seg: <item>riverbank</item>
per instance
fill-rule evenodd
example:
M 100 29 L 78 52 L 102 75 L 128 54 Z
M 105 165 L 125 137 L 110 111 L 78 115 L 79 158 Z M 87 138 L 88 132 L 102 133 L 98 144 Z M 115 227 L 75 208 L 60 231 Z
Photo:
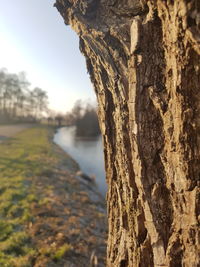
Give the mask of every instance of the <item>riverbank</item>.
M 105 266 L 106 232 L 106 218 L 104 202 L 94 185 L 90 182 L 82 181 L 80 177 L 76 177 L 78 166 L 74 160 L 57 146 L 52 143 L 53 130 L 46 127 L 37 126 L 23 131 L 13 138 L 3 142 L 0 146 L 1 153 L 0 158 L 0 230 L 0 266 L 18 267 L 33 266 L 39 267 L 68 266 L 90 266 L 91 261 L 98 261 L 98 266 Z

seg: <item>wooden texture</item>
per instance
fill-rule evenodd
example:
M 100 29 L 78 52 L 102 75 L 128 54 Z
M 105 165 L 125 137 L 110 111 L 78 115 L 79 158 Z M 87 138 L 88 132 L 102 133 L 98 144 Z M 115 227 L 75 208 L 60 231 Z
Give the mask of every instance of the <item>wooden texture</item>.
M 99 117 L 104 141 L 105 153 L 105 159 L 108 187 L 107 199 L 109 232 L 107 255 L 107 266 L 118 267 L 146 267 L 150 266 L 195 267 L 199 266 L 199 217 L 200 152 L 200 2 L 196 0 L 164 0 L 135 0 L 85 0 L 75 1 L 57 0 L 56 5 L 64 19 L 66 24 L 70 24 L 80 37 L 80 48 L 86 59 L 87 68 L 94 86 L 97 95 L 99 107 Z

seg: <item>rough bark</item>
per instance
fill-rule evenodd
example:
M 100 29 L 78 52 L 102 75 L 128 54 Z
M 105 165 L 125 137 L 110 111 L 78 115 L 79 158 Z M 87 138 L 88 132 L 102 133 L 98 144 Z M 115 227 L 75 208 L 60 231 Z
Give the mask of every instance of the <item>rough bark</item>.
M 194 267 L 199 266 L 199 238 L 200 234 L 198 229 L 200 202 L 199 190 L 200 178 L 200 18 L 200 0 L 104 0 L 57 0 L 56 6 L 63 17 L 66 24 L 70 24 L 80 37 L 80 49 L 86 58 L 87 68 L 94 86 L 99 105 L 99 115 L 105 150 L 105 159 L 108 187 L 108 192 L 107 196 L 109 231 L 107 255 L 107 266 L 118 267 L 133 266 L 148 267 L 146 266 Z

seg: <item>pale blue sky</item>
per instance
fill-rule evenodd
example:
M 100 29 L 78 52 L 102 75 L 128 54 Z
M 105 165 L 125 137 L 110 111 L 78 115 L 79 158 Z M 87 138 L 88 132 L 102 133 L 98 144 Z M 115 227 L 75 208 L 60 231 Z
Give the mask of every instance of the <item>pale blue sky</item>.
M 74 32 L 69 27 L 65 25 L 60 15 L 53 6 L 55 0 L 0 0 L 0 68 L 5 67 L 11 72 L 17 73 L 21 71 L 26 71 L 28 80 L 32 83 L 32 87 L 38 86 L 47 91 L 49 96 L 50 103 L 50 107 L 59 111 L 64 111 L 69 110 L 77 99 L 81 99 L 85 100 L 89 98 L 94 101 L 95 97 L 93 88 L 90 82 L 86 69 L 84 56 L 80 54 L 79 49 L 78 38 Z

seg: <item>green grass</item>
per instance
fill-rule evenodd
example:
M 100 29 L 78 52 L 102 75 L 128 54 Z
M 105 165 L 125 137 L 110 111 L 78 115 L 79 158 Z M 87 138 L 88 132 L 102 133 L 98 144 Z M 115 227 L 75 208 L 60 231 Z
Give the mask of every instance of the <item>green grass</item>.
M 63 245 L 57 249 L 57 250 L 52 257 L 52 258 L 54 261 L 58 261 L 62 259 L 66 254 L 68 251 L 72 250 L 72 246 L 69 244 L 65 244 Z
M 27 232 L 26 227 L 29 222 L 34 220 L 31 214 L 31 206 L 34 202 L 41 201 L 36 194 L 36 191 L 34 183 L 34 178 L 49 174 L 51 173 L 51 169 L 57 162 L 57 160 L 52 149 L 52 145 L 49 139 L 49 129 L 45 127 L 35 127 L 22 132 L 13 138 L 8 140 L 0 145 L 0 227 L 0 267 L 25 267 L 32 266 L 31 262 L 37 254 L 37 250 L 35 249 Z

